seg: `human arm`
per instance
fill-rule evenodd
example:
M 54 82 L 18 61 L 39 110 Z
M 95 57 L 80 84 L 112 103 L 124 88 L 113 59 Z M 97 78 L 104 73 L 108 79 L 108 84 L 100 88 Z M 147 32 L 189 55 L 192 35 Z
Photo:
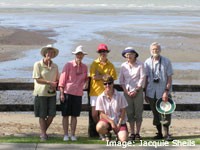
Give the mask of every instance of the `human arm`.
M 164 93 L 163 92 L 162 99 L 165 103 L 166 102 L 168 101 L 169 90 L 170 90 L 172 83 L 172 76 L 168 76 L 167 78 L 167 82 Z
M 146 95 L 146 91 L 148 83 L 148 76 L 145 77 L 144 91 L 144 97 L 146 98 L 144 98 L 147 104 L 148 102 L 149 104 L 149 100 L 147 96 Z
M 119 111 L 121 112 L 119 118 L 119 120 L 117 124 L 118 129 L 119 129 L 121 125 L 125 118 L 125 114 L 126 112 L 125 108 L 123 108 Z
M 68 74 L 69 70 L 67 69 L 69 69 L 69 65 L 66 64 L 64 67 L 60 76 L 59 82 L 58 87 L 59 85 L 60 94 L 60 98 L 61 102 L 64 102 L 64 89 L 66 85 L 66 81 L 68 80 Z
M 100 118 L 102 118 L 108 121 L 110 124 L 113 130 L 116 132 L 118 131 L 118 129 L 117 124 L 113 121 L 115 120 L 110 119 L 105 113 L 104 111 L 99 111 L 100 113 Z

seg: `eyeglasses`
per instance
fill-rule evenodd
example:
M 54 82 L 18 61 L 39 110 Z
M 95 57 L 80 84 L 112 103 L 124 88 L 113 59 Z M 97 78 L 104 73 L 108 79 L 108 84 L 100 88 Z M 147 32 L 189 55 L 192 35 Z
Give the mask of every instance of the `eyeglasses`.
M 110 85 L 114 82 L 105 82 L 102 84 L 106 85 Z

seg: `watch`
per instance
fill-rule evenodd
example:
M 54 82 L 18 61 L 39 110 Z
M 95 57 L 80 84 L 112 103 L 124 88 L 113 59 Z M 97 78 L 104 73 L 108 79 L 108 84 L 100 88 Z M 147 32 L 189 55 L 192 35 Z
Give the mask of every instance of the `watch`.
M 169 91 L 170 90 L 166 88 L 165 91 Z

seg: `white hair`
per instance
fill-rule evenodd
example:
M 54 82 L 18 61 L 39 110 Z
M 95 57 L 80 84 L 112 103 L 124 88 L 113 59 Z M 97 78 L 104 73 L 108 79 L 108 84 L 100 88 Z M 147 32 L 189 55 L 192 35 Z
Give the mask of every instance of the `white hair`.
M 150 51 L 152 47 L 153 46 L 157 46 L 161 52 L 161 45 L 157 42 L 153 42 L 150 46 Z

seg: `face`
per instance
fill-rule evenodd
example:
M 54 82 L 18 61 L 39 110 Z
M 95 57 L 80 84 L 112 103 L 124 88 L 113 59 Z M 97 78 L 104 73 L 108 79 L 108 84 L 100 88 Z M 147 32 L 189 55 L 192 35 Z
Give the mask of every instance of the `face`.
M 76 54 L 76 61 L 81 62 L 84 56 L 84 54 L 80 52 Z
M 136 53 L 126 53 L 125 56 L 129 62 L 130 60 L 131 62 L 136 60 Z
M 108 92 L 113 90 L 113 84 L 114 86 L 113 82 L 106 82 L 102 83 L 104 84 L 105 91 Z
M 51 60 L 55 55 L 55 53 L 53 49 L 48 49 L 45 55 L 45 58 L 49 60 Z
M 159 46 L 155 45 L 151 46 L 151 55 L 155 58 L 160 56 L 161 51 Z
M 104 59 L 107 58 L 108 52 L 104 50 L 102 50 L 99 52 L 100 58 L 103 58 L 101 59 L 105 58 Z

